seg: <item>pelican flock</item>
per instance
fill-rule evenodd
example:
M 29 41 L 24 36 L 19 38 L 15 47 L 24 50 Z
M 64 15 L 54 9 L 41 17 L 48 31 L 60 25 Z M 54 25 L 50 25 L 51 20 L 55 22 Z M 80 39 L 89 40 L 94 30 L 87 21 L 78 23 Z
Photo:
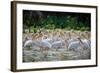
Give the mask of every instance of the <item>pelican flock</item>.
M 34 35 L 38 33 L 35 33 L 32 35 L 30 36 L 35 38 L 28 38 L 28 35 L 23 41 L 23 47 L 24 53 L 23 51 L 24 55 L 23 53 L 24 58 L 23 56 L 24 62 L 30 61 L 28 62 L 41 61 L 46 61 L 61 60 L 67 60 L 82 59 L 90 59 L 90 55 L 91 45 L 90 36 L 89 39 L 85 38 L 81 38 L 80 35 L 81 37 L 80 33 L 78 36 L 79 37 L 75 36 L 76 38 L 72 38 L 71 35 L 71 31 L 70 33 L 69 31 L 70 35 L 64 32 L 64 34 L 60 32 L 61 33 L 57 32 L 56 34 L 52 32 L 50 33 L 39 33 L 37 34 L 39 35 Z M 29 56 L 32 58 L 28 60 L 27 60 L 27 56 Z M 30 55 L 27 55 L 27 51 L 31 53 Z M 53 54 L 50 53 L 54 52 L 53 53 Z M 27 48 L 29 49 L 26 49 Z

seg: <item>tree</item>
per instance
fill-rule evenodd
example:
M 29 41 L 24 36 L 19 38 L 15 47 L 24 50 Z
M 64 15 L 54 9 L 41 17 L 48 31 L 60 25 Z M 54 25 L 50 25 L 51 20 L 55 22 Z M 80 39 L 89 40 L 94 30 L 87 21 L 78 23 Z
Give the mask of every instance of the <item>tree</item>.
M 33 25 L 32 20 L 32 11 L 23 11 L 23 22 L 24 26 L 23 24 L 24 31 L 26 26 L 29 30 L 30 33 L 31 31 L 30 27 Z
M 41 27 L 42 16 L 42 12 L 39 11 L 35 11 L 23 10 L 23 22 L 24 26 L 23 26 L 24 30 L 23 31 L 26 29 L 24 27 L 26 27 L 30 30 L 28 31 L 31 32 L 31 26 L 35 26 L 33 27 L 35 28 L 39 27 L 37 28 Z

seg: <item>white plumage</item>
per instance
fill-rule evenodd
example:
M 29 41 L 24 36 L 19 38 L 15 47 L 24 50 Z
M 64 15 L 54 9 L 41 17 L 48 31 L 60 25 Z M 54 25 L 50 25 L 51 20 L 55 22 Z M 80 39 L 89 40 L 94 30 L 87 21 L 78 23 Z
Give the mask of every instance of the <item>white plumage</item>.
M 64 45 L 64 41 L 56 41 L 52 43 L 52 48 L 55 48 L 56 49 L 64 47 L 65 43 Z
M 78 48 L 78 47 L 82 47 L 84 49 L 90 49 L 90 44 L 92 44 L 88 41 L 90 40 L 83 39 L 85 40 L 80 40 L 83 42 L 77 41 L 76 41 L 69 43 L 68 49 L 71 50 L 69 49 L 74 50 Z
M 86 49 L 91 48 L 91 42 L 89 40 L 85 39 L 83 40 L 82 40 L 84 48 L 88 48 Z
M 52 45 L 50 43 L 51 39 L 45 39 L 36 41 L 34 40 L 35 41 L 32 40 L 27 40 L 24 45 L 24 47 L 30 47 L 34 48 L 36 46 L 42 49 L 47 49 L 52 47 Z
M 78 41 L 78 39 L 70 39 L 66 41 L 68 42 L 69 45 L 72 41 L 73 42 Z
M 33 41 L 31 40 L 27 40 L 24 45 L 25 46 L 23 47 L 32 46 Z
M 24 49 L 26 47 L 31 47 L 33 50 L 35 47 L 39 47 L 39 42 L 34 40 L 35 41 L 31 40 L 27 40 L 24 45 Z
M 53 46 L 49 43 L 50 39 L 44 39 L 38 42 L 40 43 L 38 45 L 41 47 L 39 48 L 45 49 L 49 49 Z
M 51 44 L 52 44 L 53 40 L 51 38 L 47 38 L 42 40 L 43 42 L 47 42 Z

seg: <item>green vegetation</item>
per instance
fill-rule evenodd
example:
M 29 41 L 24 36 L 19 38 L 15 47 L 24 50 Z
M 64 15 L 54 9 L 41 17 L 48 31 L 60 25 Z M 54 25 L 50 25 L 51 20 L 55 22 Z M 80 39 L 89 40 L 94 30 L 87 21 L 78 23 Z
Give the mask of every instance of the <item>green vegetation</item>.
M 57 29 L 74 30 L 86 31 L 90 31 L 91 30 L 90 26 L 91 28 L 91 20 L 90 22 L 91 15 L 88 13 L 75 13 L 61 12 L 56 12 L 42 11 L 35 11 L 27 10 L 23 10 L 23 25 L 24 23 L 23 27 L 23 31 L 24 33 L 28 28 L 29 32 L 36 32 L 42 28 L 44 29 L 48 29 L 52 30 Z

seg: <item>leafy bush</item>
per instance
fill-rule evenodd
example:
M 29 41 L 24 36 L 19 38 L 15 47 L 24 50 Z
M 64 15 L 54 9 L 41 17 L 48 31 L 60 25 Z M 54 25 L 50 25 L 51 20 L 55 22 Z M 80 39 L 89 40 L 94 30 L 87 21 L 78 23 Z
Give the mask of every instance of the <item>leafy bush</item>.
M 83 31 L 87 30 L 90 31 L 91 30 L 90 25 L 90 21 L 91 23 L 90 18 L 90 14 L 80 13 L 69 13 L 65 12 L 67 13 L 61 12 L 55 12 L 41 11 L 32 11 L 24 10 L 23 13 L 23 25 L 24 23 L 23 28 L 23 32 L 25 32 L 24 29 L 29 29 L 29 32 L 33 31 L 31 32 L 37 32 L 38 29 L 41 28 L 54 30 L 52 29 L 66 29 L 71 30 L 71 29 L 75 30 L 79 30 Z

